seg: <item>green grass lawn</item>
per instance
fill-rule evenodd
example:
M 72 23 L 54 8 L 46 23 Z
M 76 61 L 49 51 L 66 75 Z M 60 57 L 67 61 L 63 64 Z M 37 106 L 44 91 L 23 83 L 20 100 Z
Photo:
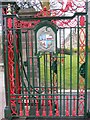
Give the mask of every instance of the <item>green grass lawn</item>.
M 71 60 L 72 58 L 72 66 L 70 64 L 70 55 L 65 55 L 65 86 L 68 90 L 70 87 L 70 80 L 71 82 L 72 85 L 71 85 L 73 89 L 77 89 L 77 84 L 78 76 L 77 76 L 79 72 L 78 66 L 76 65 L 78 65 L 77 60 L 77 55 L 75 54 L 73 54 Z M 89 75 L 90 69 L 90 61 L 89 63 L 90 59 L 90 55 L 89 53 L 88 60 L 88 85 L 87 83 L 89 90 L 90 88 L 90 73 Z M 83 79 L 80 75 L 79 73 L 79 82 L 81 78 L 82 79 Z M 82 65 L 80 64 L 79 64 L 80 66 Z M 71 66 L 71 68 L 69 67 Z M 69 70 L 71 69 L 71 71 Z
M 79 82 L 81 78 L 82 79 L 84 79 L 80 76 L 78 67 L 77 64 L 78 66 L 77 58 L 77 54 L 74 53 L 72 56 L 68 55 L 65 55 L 64 63 L 63 65 L 60 61 L 60 58 L 58 58 L 58 72 L 57 76 L 58 80 L 58 86 L 62 88 L 68 89 L 72 88 L 70 89 L 77 89 L 78 73 L 79 75 Z M 40 72 L 41 70 L 40 74 L 41 82 L 44 86 L 46 84 L 48 87 L 53 81 L 53 75 L 51 71 L 50 73 L 50 58 L 48 55 L 47 58 L 42 57 L 40 61 L 41 65 L 40 63 Z M 89 52 L 88 59 L 88 87 L 90 90 L 90 73 L 89 75 L 90 67 L 90 61 L 89 63 L 90 59 L 90 54 Z M 79 65 L 81 65 L 80 63 Z M 48 62 L 45 62 L 46 61 Z

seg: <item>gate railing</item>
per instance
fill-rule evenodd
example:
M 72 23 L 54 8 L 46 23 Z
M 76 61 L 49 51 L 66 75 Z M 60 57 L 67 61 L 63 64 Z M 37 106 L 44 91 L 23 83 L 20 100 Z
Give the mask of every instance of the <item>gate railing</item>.
M 78 12 L 71 16 L 58 16 L 47 16 L 48 11 L 45 9 L 33 17 L 18 17 L 14 10 L 15 6 L 15 2 L 11 2 L 11 6 L 7 1 L 3 6 L 3 50 L 5 74 L 5 79 L 6 99 L 5 118 L 12 119 L 13 117 L 42 118 L 48 118 L 73 117 L 82 118 L 87 117 L 87 83 L 88 75 L 87 77 L 88 55 L 88 17 L 86 8 L 86 5 L 83 7 L 84 11 Z M 39 33 L 38 30 L 43 27 L 47 27 L 43 29 L 47 31 L 48 28 L 54 32 L 56 36 L 54 36 L 55 40 L 54 46 L 56 47 L 54 50 L 50 51 L 43 45 L 43 40 L 40 44 L 37 35 Z M 74 59 L 73 54 L 73 31 L 76 31 L 77 34 L 75 38 L 76 40 L 76 48 L 77 48 Z M 66 37 L 65 31 L 66 29 L 70 31 L 70 36 L 66 42 Z M 44 46 L 44 50 L 40 51 L 38 44 Z M 73 87 L 74 78 L 72 77 L 76 74 L 75 78 L 76 82 L 75 83 L 75 87 Z M 73 71 L 73 64 L 75 61 L 75 74 Z M 69 48 L 69 53 L 65 53 L 66 47 Z M 59 40 L 56 39 L 59 32 Z M 44 12 L 45 16 L 43 18 L 42 14 Z M 43 51 L 46 49 L 48 51 Z M 68 42 L 68 46 L 67 43 L 65 43 Z M 59 48 L 58 46 L 59 43 Z

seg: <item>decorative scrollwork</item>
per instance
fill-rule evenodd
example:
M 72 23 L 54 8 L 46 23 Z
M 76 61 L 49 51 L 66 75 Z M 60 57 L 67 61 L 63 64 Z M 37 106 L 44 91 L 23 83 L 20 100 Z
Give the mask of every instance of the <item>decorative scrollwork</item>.
M 16 110 L 15 109 L 16 109 L 16 101 L 14 100 L 15 99 L 15 96 L 12 96 L 13 95 L 15 94 L 15 90 L 16 88 L 15 88 L 15 78 L 14 78 L 14 51 L 13 51 L 14 46 L 13 46 L 13 35 L 12 35 L 12 31 L 8 31 L 8 75 L 9 75 L 9 81 L 10 81 L 10 94 L 11 96 L 10 99 L 11 99 L 11 111 L 12 111 L 12 114 L 16 114 Z M 14 99 L 13 98 L 14 98 Z M 13 100 L 12 99 L 13 99 Z
M 85 24 L 85 20 L 84 17 L 80 16 L 80 24 L 79 22 L 81 29 L 80 27 L 79 33 L 80 35 L 79 42 L 80 40 L 79 45 L 80 50 L 79 55 L 79 61 L 80 65 L 84 64 L 85 62 L 85 55 L 86 57 L 85 52 L 85 45 L 86 33 L 84 28 Z M 79 108 L 78 106 L 79 114 L 78 112 L 79 116 L 84 115 L 84 106 L 85 92 L 85 86 L 84 88 L 85 84 L 85 78 L 84 80 L 85 76 L 84 77 L 83 79 L 80 75 L 79 88 Z

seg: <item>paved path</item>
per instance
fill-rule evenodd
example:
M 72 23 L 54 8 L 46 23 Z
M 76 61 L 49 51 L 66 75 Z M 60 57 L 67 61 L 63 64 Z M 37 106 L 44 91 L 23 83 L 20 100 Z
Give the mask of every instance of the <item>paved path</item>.
M 4 117 L 4 113 L 5 101 L 5 95 L 4 82 L 4 75 L 3 71 L 1 72 L 0 73 L 0 120 Z
M 90 90 L 88 93 L 88 100 L 87 105 L 88 103 L 88 109 L 90 109 Z

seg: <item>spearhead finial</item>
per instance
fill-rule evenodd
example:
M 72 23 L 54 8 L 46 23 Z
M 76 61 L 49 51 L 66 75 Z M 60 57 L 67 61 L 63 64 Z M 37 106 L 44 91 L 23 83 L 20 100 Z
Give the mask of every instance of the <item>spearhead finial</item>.
M 11 6 L 12 5 L 8 4 L 7 15 L 11 15 Z

